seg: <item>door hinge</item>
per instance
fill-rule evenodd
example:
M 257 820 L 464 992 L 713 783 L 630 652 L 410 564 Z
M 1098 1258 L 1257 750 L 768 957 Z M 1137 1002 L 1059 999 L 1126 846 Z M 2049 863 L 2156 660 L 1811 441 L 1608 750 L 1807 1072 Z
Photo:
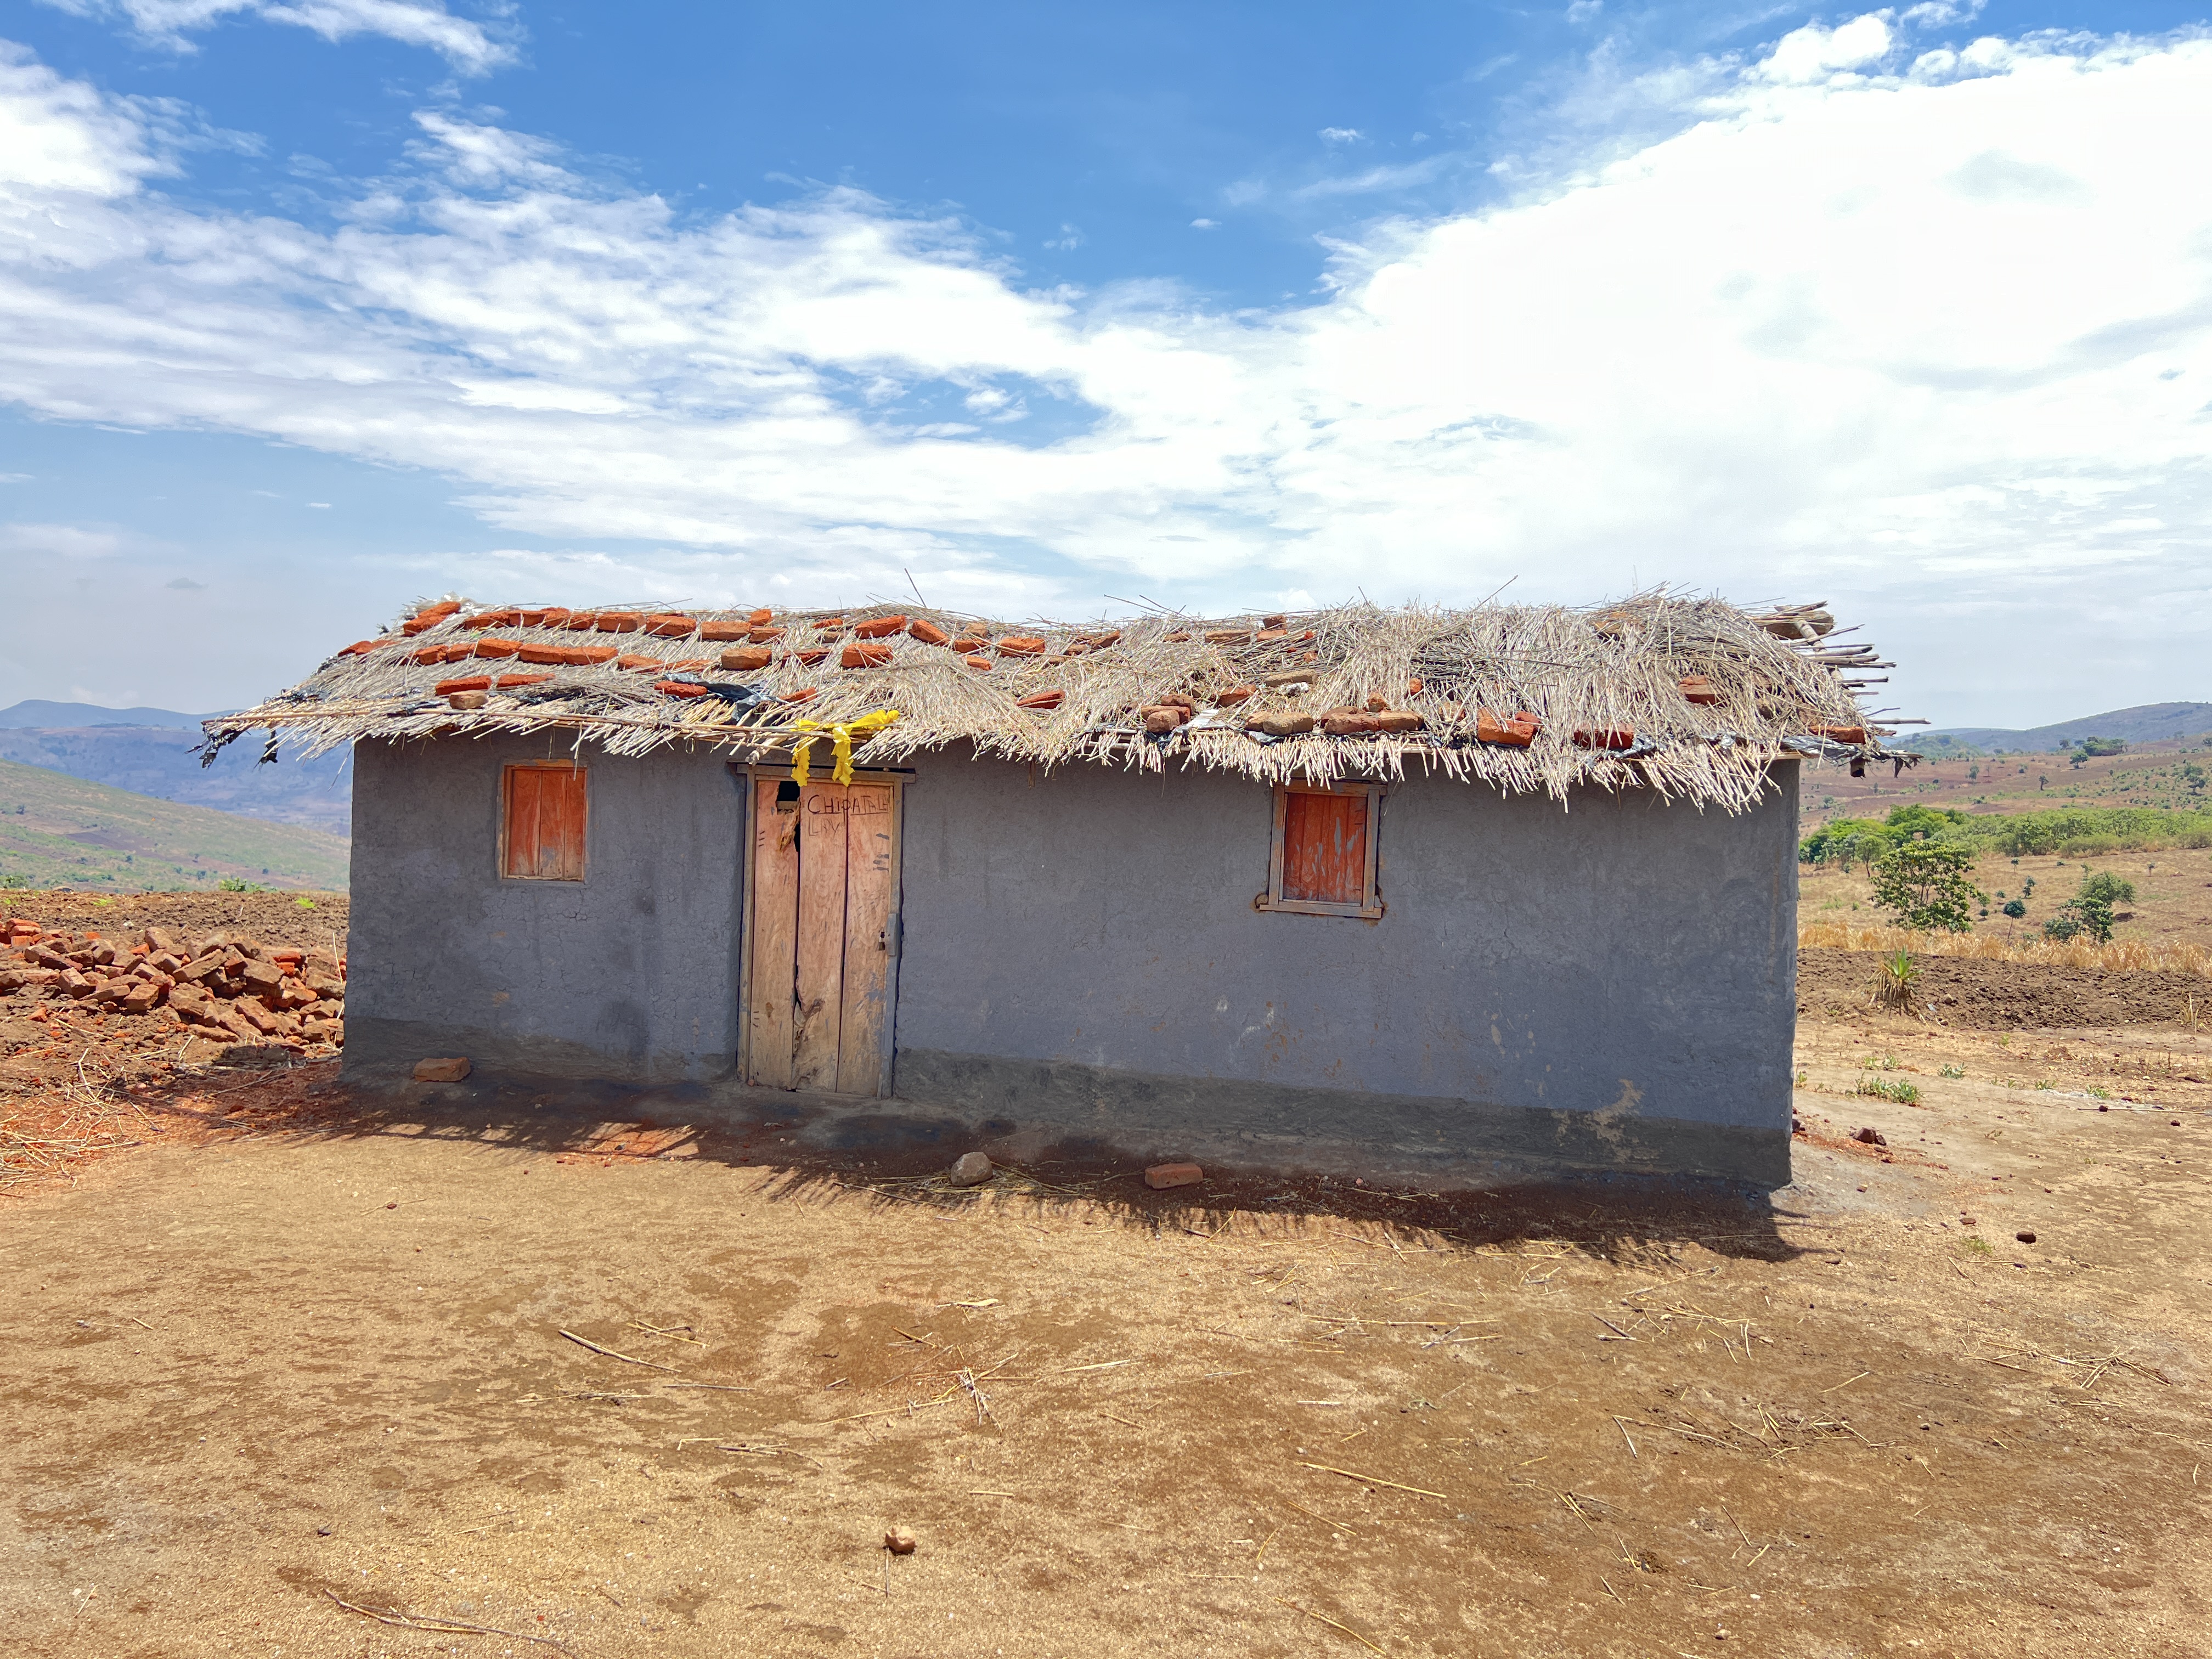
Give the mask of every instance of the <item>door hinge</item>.
M 890 957 L 896 957 L 901 954 L 902 943 L 902 921 L 900 915 L 894 914 L 887 919 L 879 940 L 880 947 Z

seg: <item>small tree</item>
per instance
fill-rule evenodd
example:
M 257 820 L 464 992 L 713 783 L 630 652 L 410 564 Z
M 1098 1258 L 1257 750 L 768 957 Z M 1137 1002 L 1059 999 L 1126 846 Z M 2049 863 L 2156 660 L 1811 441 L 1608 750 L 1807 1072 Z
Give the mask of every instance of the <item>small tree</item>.
M 2135 885 L 2109 871 L 2086 876 L 2080 890 L 2045 927 L 2045 936 L 2063 942 L 2085 934 L 2100 945 L 2112 942 L 2116 904 L 2135 901 Z
M 1916 841 L 1893 847 L 1874 866 L 1873 902 L 1894 915 L 1906 928 L 1962 933 L 1971 931 L 1972 909 L 1987 900 L 1969 878 L 1974 856 L 1971 849 L 1960 846 Z
M 2085 877 L 2081 891 L 2081 897 L 2100 900 L 2110 906 L 2134 902 L 2137 893 L 2133 884 L 2107 870 Z

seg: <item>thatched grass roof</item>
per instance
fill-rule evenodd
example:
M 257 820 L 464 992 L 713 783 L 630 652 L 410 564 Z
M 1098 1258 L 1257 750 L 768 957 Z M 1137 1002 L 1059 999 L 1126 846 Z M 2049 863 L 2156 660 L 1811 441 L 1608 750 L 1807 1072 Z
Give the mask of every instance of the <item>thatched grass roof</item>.
M 313 754 L 361 738 L 410 739 L 558 731 L 618 756 L 689 743 L 762 759 L 784 755 L 811 732 L 885 708 L 901 717 L 855 750 L 859 763 L 883 765 L 949 745 L 1046 767 L 1085 761 L 1148 769 L 1195 764 L 1267 780 L 1401 776 L 1409 764 L 1517 792 L 1640 787 L 1737 811 L 1759 798 L 1768 763 L 1790 753 L 1837 761 L 1895 760 L 1858 706 L 1856 672 L 1880 666 L 1869 646 L 1838 646 L 1826 611 L 1804 605 L 1756 613 L 1659 592 L 1595 608 L 1492 605 L 1467 610 L 1350 605 L 1308 613 L 1203 619 L 1162 612 L 1084 625 L 1000 623 L 915 608 L 875 605 L 841 612 L 483 606 L 448 599 L 335 654 L 305 682 L 253 708 L 206 722 L 212 748 L 255 728 Z

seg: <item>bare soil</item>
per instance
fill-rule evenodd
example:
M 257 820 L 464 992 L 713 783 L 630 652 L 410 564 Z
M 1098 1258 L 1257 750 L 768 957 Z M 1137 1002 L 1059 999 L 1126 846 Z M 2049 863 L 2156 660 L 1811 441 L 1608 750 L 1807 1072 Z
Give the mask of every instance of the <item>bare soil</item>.
M 274 948 L 329 951 L 343 957 L 350 906 L 346 893 L 319 890 L 246 893 L 146 893 L 105 896 L 80 891 L 35 890 L 0 893 L 0 918 L 23 917 L 45 927 L 98 932 L 104 937 L 119 937 L 155 925 L 167 927 L 189 939 L 218 931 L 243 931 Z
M 2013 1030 L 2067 1025 L 2094 1026 L 2154 1025 L 2212 1029 L 2212 981 L 2199 974 L 2146 970 L 2105 970 L 1930 955 L 1914 957 L 1920 976 L 1914 993 L 1934 1022 L 1982 1029 Z M 1806 950 L 1799 957 L 1798 993 L 1800 1018 L 1849 1020 L 1867 1005 L 1882 956 L 1880 952 Z
M 0 1451 L 0 1649 L 37 1656 L 520 1654 L 642 1655 L 2198 1655 L 2207 1620 L 2208 1447 L 2208 1038 L 2170 1031 L 1996 1033 L 1863 1018 L 1805 1025 L 1796 1182 L 1767 1204 L 1592 1186 L 1504 1198 L 1227 1177 L 1164 1194 L 1096 1160 L 1006 1172 L 973 1193 L 811 1148 L 770 1114 L 732 1127 L 599 1121 L 554 1099 L 465 1086 L 380 1102 L 349 1097 L 323 1065 L 276 1073 L 182 1072 L 131 1096 L 139 1146 L 0 1206 L 0 1257 L 13 1265 L 0 1356 L 13 1431 Z M 908 1557 L 880 1547 L 891 1527 L 918 1539 Z

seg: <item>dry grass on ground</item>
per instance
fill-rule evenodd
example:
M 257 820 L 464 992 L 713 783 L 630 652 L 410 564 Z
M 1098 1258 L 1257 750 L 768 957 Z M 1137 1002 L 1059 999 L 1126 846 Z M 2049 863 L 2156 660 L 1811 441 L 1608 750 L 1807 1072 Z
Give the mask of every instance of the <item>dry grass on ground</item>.
M 2212 1411 L 2206 1404 L 2208 1040 L 2175 1032 L 1971 1033 L 1893 1019 L 1807 1025 L 1796 1182 L 1766 1207 L 1636 1200 L 1607 1188 L 1503 1200 L 1261 1180 L 1162 1195 L 1097 1164 L 1036 1169 L 966 1195 L 795 1144 L 772 1118 L 724 1133 L 586 1121 L 516 1096 L 373 1112 L 313 1067 L 274 1077 L 203 1073 L 138 1092 L 147 1144 L 0 1206 L 0 1255 L 18 1265 L 0 1346 L 15 1426 L 0 1461 L 0 1647 L 25 1655 L 2193 1655 L 2203 1649 Z M 916 1553 L 887 1557 L 888 1527 L 912 1529 Z M 2160 1051 L 2166 1076 L 2124 1073 Z
M 1992 895 L 1991 915 L 1966 934 L 1911 934 L 1890 926 L 1888 916 L 1873 906 L 1870 878 L 1863 866 L 1846 872 L 1831 864 L 1799 866 L 1800 945 L 1811 949 L 1894 950 L 2088 968 L 2212 972 L 2212 849 L 2165 849 L 2070 857 L 1982 854 L 1972 873 L 1976 885 Z M 2108 870 L 2134 884 L 2138 892 L 2107 947 L 2082 941 L 2056 945 L 2042 938 L 2042 924 L 2079 890 L 2087 873 Z M 2018 897 L 2028 880 L 2035 882 L 2025 920 L 2004 919 L 1998 893 Z

